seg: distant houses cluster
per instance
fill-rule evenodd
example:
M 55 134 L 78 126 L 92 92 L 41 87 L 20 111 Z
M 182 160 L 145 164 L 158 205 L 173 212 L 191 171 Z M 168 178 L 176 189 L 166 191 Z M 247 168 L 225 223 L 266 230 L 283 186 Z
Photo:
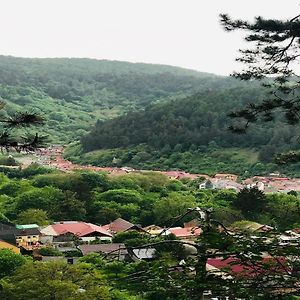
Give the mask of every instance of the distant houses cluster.
M 193 224 L 187 223 L 182 227 L 174 227 L 165 229 L 155 225 L 144 227 L 132 223 L 121 218 L 119 218 L 105 225 L 100 226 L 90 223 L 78 221 L 67 221 L 55 222 L 51 225 L 40 227 L 36 224 L 17 225 L 0 223 L 0 248 L 8 248 L 17 253 L 31 254 L 37 259 L 43 260 L 64 259 L 71 263 L 77 260 L 79 256 L 86 255 L 90 253 L 100 253 L 111 258 L 136 260 L 141 259 L 152 259 L 155 255 L 155 249 L 149 248 L 131 249 L 127 249 L 123 243 L 112 243 L 112 239 L 116 234 L 129 231 L 136 231 L 149 237 L 161 235 L 164 236 L 172 234 L 177 238 L 192 241 L 196 239 L 201 233 L 201 229 Z M 58 255 L 41 255 L 43 248 L 51 249 L 55 250 Z
M 149 237 L 162 236 L 173 234 L 177 239 L 182 240 L 190 245 L 185 246 L 186 258 L 190 257 L 195 258 L 197 254 L 196 239 L 203 233 L 197 219 L 186 223 L 181 227 L 162 228 L 156 225 L 151 225 L 146 227 L 142 227 L 120 218 L 119 218 L 108 224 L 101 226 L 90 223 L 78 221 L 66 221 L 56 222 L 48 226 L 40 227 L 36 224 L 16 225 L 0 223 L 0 248 L 10 249 L 16 253 L 20 254 L 28 254 L 32 255 L 34 259 L 44 261 L 61 260 L 73 265 L 82 256 L 88 255 L 92 253 L 97 253 L 110 260 L 129 261 L 129 262 L 142 260 L 149 261 L 155 259 L 157 254 L 155 248 L 151 246 L 127 247 L 124 242 L 119 243 L 112 242 L 114 236 L 121 233 L 132 231 L 136 231 Z M 225 257 L 208 258 L 206 266 L 207 272 L 217 276 L 254 276 L 258 270 L 243 264 L 234 256 Z M 249 221 L 245 221 L 237 231 L 249 231 L 254 237 L 260 233 L 273 232 L 275 229 L 270 226 Z M 289 244 L 298 243 L 300 239 L 300 228 L 287 231 L 279 236 L 280 245 L 284 246 Z M 272 258 L 266 254 L 262 259 L 267 263 Z M 183 259 L 177 268 L 179 272 L 182 264 L 183 267 L 186 261 Z M 231 228 L 227 233 L 234 234 L 235 228 Z M 285 260 L 284 256 L 279 259 Z M 225 275 L 224 268 L 227 270 Z M 282 272 L 279 268 L 278 272 Z
M 188 180 L 204 179 L 199 185 L 199 189 L 231 189 L 238 192 L 245 187 L 250 188 L 255 187 L 267 193 L 280 192 L 286 193 L 292 191 L 300 192 L 300 179 L 284 177 L 282 177 L 277 173 L 273 173 L 268 176 L 254 176 L 238 183 L 238 175 L 227 173 L 217 173 L 212 177 L 205 174 L 192 174 L 184 171 L 174 170 L 168 171 L 154 171 L 164 175 L 173 180 L 190 179 Z M 62 171 L 68 172 L 74 170 L 83 170 L 107 172 L 109 175 L 116 176 L 124 175 L 128 173 L 142 173 L 148 171 L 140 170 L 136 170 L 130 167 L 99 167 L 88 165 L 83 165 L 75 164 L 63 158 L 63 146 L 59 145 L 52 145 L 51 147 L 43 149 L 37 154 L 37 162 L 46 166 L 56 168 Z
M 233 174 L 217 174 L 213 177 L 204 179 L 199 185 L 199 189 L 215 189 L 219 190 L 224 189 L 231 189 L 237 192 L 244 188 L 255 188 L 266 193 L 274 193 L 276 192 L 287 193 L 291 191 L 300 192 L 300 179 L 296 178 L 280 177 L 279 174 L 271 174 L 268 176 L 255 176 L 242 181 L 238 183 L 238 177 Z

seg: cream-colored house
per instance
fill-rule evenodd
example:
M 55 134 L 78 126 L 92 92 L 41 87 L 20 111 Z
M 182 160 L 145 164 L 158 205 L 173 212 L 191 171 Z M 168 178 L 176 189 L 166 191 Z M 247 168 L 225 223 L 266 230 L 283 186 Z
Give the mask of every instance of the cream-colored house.
M 27 250 L 32 250 L 39 247 L 40 235 L 39 226 L 36 224 L 29 224 L 25 225 L 16 225 L 16 233 L 15 235 L 16 239 L 16 243 L 18 247 L 22 247 Z

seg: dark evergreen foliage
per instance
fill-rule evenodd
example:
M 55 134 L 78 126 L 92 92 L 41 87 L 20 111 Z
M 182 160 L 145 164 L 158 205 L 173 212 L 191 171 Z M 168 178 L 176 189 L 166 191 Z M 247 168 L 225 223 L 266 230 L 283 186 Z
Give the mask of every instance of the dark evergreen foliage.
M 220 16 L 222 26 L 225 30 L 230 31 L 241 29 L 247 33 L 244 39 L 254 45 L 251 49 L 240 50 L 242 56 L 236 60 L 244 63 L 247 67 L 241 72 L 236 72 L 232 75 L 243 80 L 262 79 L 270 77 L 274 78 L 274 81 L 266 80 L 263 85 L 270 88 L 269 96 L 259 103 L 253 101 L 242 109 L 231 113 L 230 116 L 243 121 L 243 123 L 236 126 L 231 126 L 230 129 L 239 133 L 243 133 L 250 123 L 254 123 L 259 119 L 266 121 L 272 121 L 276 115 L 282 113 L 289 124 L 293 125 L 299 123 L 300 117 L 300 83 L 298 75 L 295 72 L 295 64 L 299 63 L 300 49 L 299 45 L 300 39 L 300 17 L 299 15 L 289 20 L 265 19 L 261 17 L 256 17 L 253 23 L 241 20 L 233 20 L 225 14 Z
M 261 87 L 253 87 L 232 89 L 227 91 L 202 93 L 189 98 L 151 106 L 142 111 L 130 113 L 124 116 L 102 123 L 98 122 L 89 134 L 83 137 L 81 141 L 84 151 L 90 151 L 98 149 L 106 149 L 122 147 L 130 147 L 144 144 L 160 151 L 161 155 L 171 152 L 193 151 L 202 146 L 212 148 L 213 144 L 217 147 L 254 147 L 260 149 L 267 145 L 274 148 L 276 152 L 287 149 L 287 145 L 297 148 L 298 144 L 294 137 L 298 128 L 287 125 L 283 120 L 279 120 L 271 126 L 263 124 L 252 128 L 248 131 L 246 136 L 238 136 L 227 130 L 230 120 L 226 117 L 229 111 L 255 99 L 261 99 L 265 96 L 265 92 Z M 147 153 L 140 153 L 140 160 L 147 161 Z
M 228 78 L 181 68 L 162 65 L 138 64 L 124 62 L 88 59 L 66 59 L 62 58 L 44 59 L 35 59 L 0 56 L 0 98 L 7 103 L 4 115 L 13 115 L 16 111 L 23 110 L 42 112 L 48 118 L 43 130 L 51 137 L 55 143 L 59 142 L 66 143 L 77 139 L 88 130 L 98 120 L 103 121 L 120 115 L 126 112 L 140 109 L 152 103 L 185 97 L 199 91 L 224 89 L 242 85 L 238 81 Z

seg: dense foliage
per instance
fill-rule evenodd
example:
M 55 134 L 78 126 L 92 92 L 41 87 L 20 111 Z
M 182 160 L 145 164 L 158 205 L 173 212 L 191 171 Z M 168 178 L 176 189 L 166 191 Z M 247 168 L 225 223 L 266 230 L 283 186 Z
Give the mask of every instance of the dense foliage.
M 48 134 L 54 142 L 66 143 L 77 139 L 93 125 L 97 119 L 103 120 L 115 117 L 125 112 L 140 109 L 153 102 L 163 101 L 168 99 L 181 98 L 199 91 L 221 89 L 240 84 L 232 79 L 175 67 L 160 65 L 136 64 L 124 62 L 86 59 L 29 59 L 0 56 L 0 96 L 7 104 L 4 116 L 20 110 L 41 112 L 49 119 L 43 131 Z
M 274 296 L 270 290 L 270 284 L 284 292 L 285 285 L 294 283 L 295 277 L 281 273 L 269 274 L 273 264 L 260 259 L 260 254 L 270 250 L 276 256 L 286 253 L 293 255 L 298 251 L 294 246 L 290 249 L 270 245 L 270 241 L 265 245 L 265 237 L 253 239 L 253 232 L 246 232 L 236 237 L 219 232 L 216 227 L 205 227 L 200 225 L 203 231 L 197 244 L 183 244 L 172 235 L 156 237 L 134 231 L 119 233 L 113 238 L 113 242 L 123 243 L 130 249 L 137 247 L 141 248 L 150 243 L 156 250 L 155 260 L 151 261 L 141 261 L 133 262 L 113 261 L 96 253 L 81 257 L 76 265 L 69 265 L 62 261 L 36 262 L 4 249 L 0 253 L 1 268 L 0 293 L 1 299 L 22 299 L 27 287 L 30 299 L 84 299 L 117 300 L 160 299 L 165 300 L 178 299 L 183 300 L 198 299 L 204 290 L 212 290 L 217 294 L 229 294 L 252 299 L 265 299 L 265 295 Z M 256 189 L 245 189 L 237 193 L 231 190 L 198 190 L 199 181 L 185 181 L 170 180 L 163 175 L 152 172 L 131 174 L 110 177 L 103 173 L 85 172 L 63 173 L 56 171 L 45 172 L 43 168 L 33 166 L 25 173 L 20 170 L 18 176 L 10 170 L 6 170 L 8 175 L 1 173 L 0 186 L 0 211 L 5 221 L 5 216 L 14 222 L 29 222 L 46 224 L 51 221 L 68 220 L 84 220 L 99 224 L 105 224 L 119 217 L 144 226 L 154 224 L 162 226 L 180 226 L 198 216 L 196 210 L 186 214 L 187 210 L 198 206 L 202 208 L 213 208 L 212 217 L 227 226 L 242 229 L 253 220 L 275 226 L 281 231 L 299 226 L 300 203 L 297 195 L 275 194 L 264 194 Z M 240 278 L 212 276 L 207 273 L 205 267 L 207 258 L 223 256 L 219 253 L 234 253 L 241 262 L 251 264 L 261 272 L 254 278 Z M 47 247 L 39 252 L 45 256 L 59 256 L 63 259 L 59 251 Z M 269 277 L 264 277 L 266 271 Z M 186 261 L 183 265 L 182 258 Z
M 16 178 L 8 171 L 9 178 L 2 173 L 0 183 L 0 212 L 3 218 L 7 218 L 16 223 L 35 223 L 43 225 L 52 221 L 71 220 L 82 220 L 100 224 L 106 224 L 115 219 L 121 217 L 136 224 L 147 225 L 156 224 L 162 226 L 171 225 L 173 219 L 191 207 L 214 207 L 214 216 L 227 225 L 245 219 L 269 224 L 283 230 L 299 225 L 299 199 L 296 195 L 276 194 L 263 194 L 254 190 L 247 194 L 247 190 L 237 193 L 232 191 L 198 190 L 199 181 L 184 181 L 170 180 L 163 175 L 152 172 L 140 173 L 109 177 L 105 174 L 89 172 L 78 172 L 67 174 L 54 171 L 47 174 L 36 174 L 29 176 L 23 173 L 23 178 Z M 181 220 L 185 222 L 190 218 Z
M 262 79 L 272 76 L 275 81 L 264 85 L 271 87 L 272 83 L 275 88 L 266 99 L 260 103 L 252 103 L 243 109 L 233 114 L 233 117 L 246 120 L 246 127 L 251 123 L 256 122 L 260 116 L 267 121 L 273 120 L 274 116 L 281 112 L 290 124 L 295 124 L 299 122 L 299 76 L 295 67 L 299 60 L 299 44 L 300 36 L 299 31 L 300 25 L 299 14 L 293 18 L 284 20 L 272 19 L 266 19 L 260 16 L 256 17 L 253 23 L 243 20 L 232 20 L 228 15 L 222 14 L 220 17 L 223 28 L 227 31 L 232 31 L 241 29 L 246 33 L 245 40 L 252 43 L 247 50 L 240 50 L 241 56 L 237 60 L 245 64 L 246 68 L 240 72 L 236 72 L 232 75 L 243 80 Z
M 143 111 L 135 112 L 104 122 L 98 122 L 88 135 L 81 138 L 81 147 L 73 146 L 66 152 L 66 156 L 73 161 L 102 165 L 131 166 L 142 169 L 180 169 L 198 173 L 232 172 L 242 175 L 246 172 L 254 175 L 263 174 L 277 170 L 293 175 L 298 174 L 298 165 L 289 169 L 276 166 L 273 162 L 273 155 L 288 149 L 299 149 L 299 144 L 297 138 L 298 127 L 289 126 L 284 120 L 277 119 L 273 124 L 259 124 L 250 128 L 246 135 L 238 135 L 226 129 L 232 124 L 227 115 L 230 112 L 255 99 L 262 99 L 266 94 L 261 87 L 255 86 L 244 88 L 238 88 L 215 92 L 201 93 L 188 98 L 150 106 Z
M 248 81 L 255 79 L 262 80 L 262 85 L 269 88 L 269 94 L 261 101 L 252 101 L 242 108 L 235 111 L 229 115 L 238 121 L 231 128 L 233 132 L 245 133 L 249 126 L 259 120 L 269 122 L 279 117 L 283 117 L 288 123 L 294 125 L 299 124 L 300 118 L 299 114 L 300 106 L 300 87 L 299 74 L 297 66 L 299 63 L 300 17 L 296 14 L 293 18 L 287 19 L 281 19 L 265 18 L 259 15 L 251 22 L 244 20 L 234 20 L 225 14 L 221 14 L 220 17 L 221 24 L 226 31 L 242 30 L 245 34 L 245 39 L 248 43 L 248 49 L 239 49 L 241 56 L 235 60 L 242 62 L 245 67 L 242 71 L 231 74 L 237 78 Z M 282 164 L 299 162 L 300 151 L 290 151 L 277 156 L 277 162 Z M 272 82 L 268 79 L 272 77 Z

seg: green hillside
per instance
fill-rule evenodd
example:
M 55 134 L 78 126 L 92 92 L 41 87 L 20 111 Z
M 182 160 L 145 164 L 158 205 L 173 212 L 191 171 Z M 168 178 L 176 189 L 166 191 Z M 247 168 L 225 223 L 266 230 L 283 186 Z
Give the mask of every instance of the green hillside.
M 98 122 L 89 134 L 85 135 L 81 140 L 81 145 L 70 149 L 66 154 L 70 158 L 76 161 L 101 165 L 126 165 L 138 168 L 155 169 L 172 169 L 176 168 L 196 172 L 214 173 L 224 171 L 240 174 L 249 173 L 257 174 L 266 173 L 277 170 L 291 174 L 298 173 L 298 167 L 294 166 L 290 169 L 280 167 L 272 164 L 272 155 L 291 148 L 298 149 L 299 145 L 297 138 L 299 127 L 287 125 L 283 120 L 276 120 L 275 122 L 263 123 L 251 127 L 247 134 L 243 135 L 234 134 L 227 130 L 231 120 L 226 115 L 231 111 L 239 108 L 244 104 L 254 101 L 259 101 L 265 97 L 265 91 L 259 86 L 250 86 L 218 91 L 199 93 L 190 97 L 150 106 L 141 111 L 129 113 L 120 117 L 104 122 Z
M 80 138 L 98 120 L 102 121 L 116 117 L 130 111 L 136 111 L 152 103 L 160 102 L 172 99 L 180 99 L 199 91 L 219 90 L 239 85 L 238 81 L 231 79 L 171 66 L 88 59 L 67 58 L 35 59 L 0 56 L 0 98 L 7 103 L 6 112 L 10 114 L 14 111 L 26 109 L 42 112 L 48 119 L 47 124 L 43 130 L 48 134 L 53 141 L 65 144 Z

